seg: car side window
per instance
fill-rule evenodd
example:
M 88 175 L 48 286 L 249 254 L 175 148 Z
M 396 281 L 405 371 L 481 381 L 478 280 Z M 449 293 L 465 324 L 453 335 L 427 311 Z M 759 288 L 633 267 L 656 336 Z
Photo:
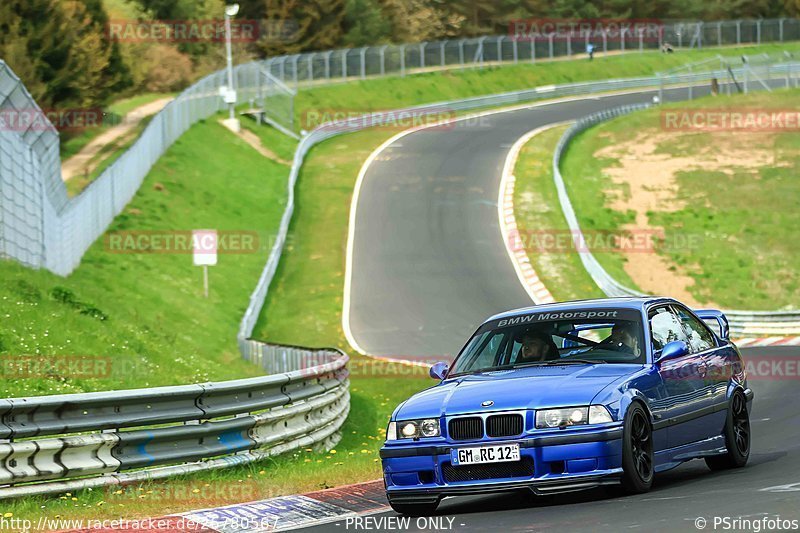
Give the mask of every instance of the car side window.
M 691 352 L 700 352 L 711 348 L 715 346 L 714 338 L 708 328 L 704 324 L 685 309 L 679 306 L 675 306 L 676 313 L 681 323 L 688 338 L 688 343 Z
M 495 334 L 477 355 L 473 367 L 476 368 L 485 368 L 493 366 L 497 364 L 498 352 L 506 335 L 507 334 Z
M 688 343 L 688 338 L 678 318 L 669 307 L 664 306 L 656 308 L 649 313 L 650 319 L 649 318 L 652 341 L 654 350 L 660 350 L 667 344 L 674 341 L 681 340 Z

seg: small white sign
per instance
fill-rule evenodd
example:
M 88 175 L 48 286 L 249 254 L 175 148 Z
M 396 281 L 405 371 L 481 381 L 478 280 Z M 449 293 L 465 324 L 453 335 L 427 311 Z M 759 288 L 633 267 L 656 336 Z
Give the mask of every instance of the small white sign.
M 218 235 L 216 230 L 192 230 L 193 254 L 194 266 L 213 266 L 217 264 Z

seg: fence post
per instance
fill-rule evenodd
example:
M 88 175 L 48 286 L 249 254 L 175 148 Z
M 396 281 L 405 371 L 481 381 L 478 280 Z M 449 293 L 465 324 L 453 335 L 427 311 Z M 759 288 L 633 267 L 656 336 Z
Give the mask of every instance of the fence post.
M 572 37 L 570 34 L 567 39 L 567 56 L 570 57 L 573 55 L 572 52 Z
M 761 25 L 762 21 L 763 20 L 759 19 L 756 21 L 757 37 L 757 44 L 761 44 Z
M 426 65 L 425 64 L 425 48 L 427 44 L 427 42 L 423 42 L 419 44 L 420 64 L 420 68 L 424 69 Z
M 441 67 L 445 67 L 446 63 L 446 55 L 445 50 L 446 42 L 448 41 L 441 41 L 439 42 L 440 46 L 440 65 Z
M 625 52 L 625 33 L 626 29 L 624 28 L 623 27 L 620 33 L 621 39 L 621 51 Z
M 784 41 L 784 18 L 780 18 L 779 21 L 779 41 L 782 42 Z
M 549 40 L 549 58 L 552 60 L 554 56 L 553 42 L 554 38 L 554 33 L 550 33 L 548 38 Z
M 333 52 L 332 50 L 325 53 L 325 78 L 326 80 L 330 80 L 330 59 Z
M 309 84 L 313 83 L 314 78 L 313 67 L 313 58 L 315 55 L 315 53 L 310 53 L 308 56 L 307 66 L 308 72 L 308 76 Z
M 401 77 L 405 77 L 405 51 L 406 45 L 404 44 L 400 46 L 400 65 Z
M 722 44 L 722 35 L 721 28 L 722 22 L 720 21 L 721 22 L 717 22 L 717 32 L 718 42 L 718 46 L 721 46 Z
M 607 32 L 605 28 L 603 28 L 602 34 L 603 44 L 603 48 L 604 56 L 606 56 L 608 51 L 607 46 Z
M 282 56 L 281 59 L 279 67 L 279 77 L 281 81 L 285 83 L 285 65 L 287 58 L 286 56 Z
M 639 31 L 639 49 L 640 53 L 643 52 L 643 29 L 640 28 Z
M 348 72 L 347 65 L 347 55 L 349 50 L 348 49 L 344 49 L 343 51 L 342 49 L 342 76 L 343 80 L 347 79 Z
M 693 83 L 694 81 L 691 76 L 692 72 L 692 66 L 690 65 L 689 64 L 688 68 L 690 76 L 690 80 L 689 84 L 688 89 L 689 100 L 693 100 Z
M 515 64 L 518 63 L 518 49 L 517 40 L 516 38 L 512 38 L 513 61 Z
M 737 45 L 741 45 L 741 20 L 737 20 L 736 23 L 736 31 Z
M 504 37 L 500 36 L 497 39 L 497 57 L 498 63 L 502 63 L 502 42 L 503 38 Z
M 385 51 L 388 45 L 383 45 L 385 46 L 380 47 L 379 51 L 380 63 L 380 72 L 381 76 L 385 75 Z
M 530 44 L 531 50 L 531 62 L 534 63 L 536 62 L 536 49 L 535 45 L 536 39 L 537 38 L 533 37 L 531 39 L 531 46 Z
M 361 79 L 365 79 L 366 75 L 366 61 L 365 54 L 366 56 L 367 47 L 362 47 L 360 52 L 361 70 Z
M 298 62 L 300 58 L 300 54 L 296 54 L 298 55 L 293 56 L 292 61 L 293 73 L 293 83 L 296 90 L 298 87 Z
M 460 66 L 463 70 L 464 66 L 464 44 L 466 40 L 467 39 L 460 39 L 458 45 L 459 43 L 459 60 Z

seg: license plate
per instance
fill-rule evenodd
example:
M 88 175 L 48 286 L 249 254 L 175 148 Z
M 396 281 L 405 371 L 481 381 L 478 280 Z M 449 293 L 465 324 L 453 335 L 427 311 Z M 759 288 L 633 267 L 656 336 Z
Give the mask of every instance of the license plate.
M 520 461 L 520 456 L 519 445 L 515 443 L 513 444 L 507 444 L 465 448 L 451 449 L 451 461 L 454 466 L 475 464 Z

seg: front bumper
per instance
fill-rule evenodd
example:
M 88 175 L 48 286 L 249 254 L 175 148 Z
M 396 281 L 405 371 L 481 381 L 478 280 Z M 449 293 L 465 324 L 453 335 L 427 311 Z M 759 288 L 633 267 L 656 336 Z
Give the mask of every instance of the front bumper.
M 529 434 L 522 437 L 509 439 L 487 439 L 476 441 L 431 445 L 423 442 L 385 445 L 380 451 L 387 494 L 389 501 L 407 503 L 435 502 L 446 496 L 500 492 L 512 490 L 527 489 L 541 495 L 588 489 L 602 485 L 617 483 L 621 474 L 622 426 L 618 424 L 609 427 L 576 430 L 570 429 L 542 434 Z M 450 453 L 451 449 L 513 442 L 520 444 L 521 461 L 531 469 L 504 470 L 496 476 L 485 478 L 486 469 L 475 480 L 472 472 L 481 472 L 481 467 L 452 467 Z M 454 470 L 472 468 L 470 474 L 454 476 Z

